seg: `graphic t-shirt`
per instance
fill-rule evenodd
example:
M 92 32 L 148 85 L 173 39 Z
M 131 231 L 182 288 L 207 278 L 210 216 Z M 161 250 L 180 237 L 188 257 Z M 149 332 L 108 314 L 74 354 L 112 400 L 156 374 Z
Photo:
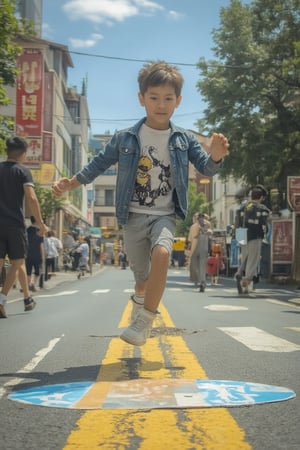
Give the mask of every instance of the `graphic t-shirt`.
M 130 205 L 130 212 L 158 215 L 173 214 L 174 210 L 173 194 L 174 184 L 170 164 L 170 156 L 168 146 L 168 142 L 170 133 L 170 129 L 166 130 L 155 130 L 143 124 L 140 131 L 141 152 L 137 172 L 134 191 Z

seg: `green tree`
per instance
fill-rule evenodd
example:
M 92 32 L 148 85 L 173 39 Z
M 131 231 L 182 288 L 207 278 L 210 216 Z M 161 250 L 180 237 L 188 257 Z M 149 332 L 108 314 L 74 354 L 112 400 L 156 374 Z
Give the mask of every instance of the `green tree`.
M 220 28 L 213 30 L 215 60 L 207 62 L 202 58 L 198 65 L 201 75 L 197 86 L 208 106 L 204 114 L 204 118 L 198 122 L 199 128 L 209 131 L 216 130 L 224 133 L 230 139 L 230 155 L 226 158 L 220 174 L 226 176 L 231 174 L 237 179 L 242 179 L 250 186 L 258 182 L 263 183 L 270 188 L 278 188 L 281 193 L 285 191 L 287 175 L 299 174 L 300 158 L 300 0 L 255 0 L 249 5 L 242 4 L 241 0 L 231 0 L 230 6 L 220 9 Z
M 51 190 L 44 188 L 37 184 L 35 184 L 35 191 L 40 204 L 42 216 L 44 221 L 48 224 L 51 218 L 54 217 L 55 212 L 63 206 L 64 200 L 55 196 Z
M 4 106 L 9 104 L 11 100 L 7 95 L 5 86 L 14 86 L 15 84 L 17 73 L 17 57 L 22 53 L 22 47 L 17 44 L 17 38 L 21 35 L 32 36 L 35 34 L 32 22 L 22 19 L 18 20 L 15 15 L 16 4 L 15 0 L 1 0 L 0 11 L 0 105 Z M 13 120 L 8 117 L 0 115 L 0 153 L 2 153 L 5 146 L 5 140 L 7 136 L 13 132 L 14 126 Z
M 0 105 L 8 105 L 10 101 L 6 94 L 5 85 L 9 85 L 14 86 L 17 74 L 17 58 L 21 51 L 21 47 L 15 44 L 15 40 L 19 31 L 19 26 L 18 21 L 14 14 L 15 10 L 15 2 L 10 0 L 1 0 L 0 17 Z M 1 131 L 0 132 L 0 150 L 4 148 L 4 142 L 7 132 L 11 131 L 11 123 L 9 123 L 6 117 L 0 116 Z
M 189 232 L 189 229 L 193 222 L 193 215 L 197 212 L 202 212 L 207 213 L 209 204 L 205 203 L 205 196 L 203 193 L 197 194 L 196 187 L 196 182 L 189 182 L 188 193 L 188 207 L 187 216 L 185 220 L 177 219 L 176 224 L 176 236 L 187 236 Z

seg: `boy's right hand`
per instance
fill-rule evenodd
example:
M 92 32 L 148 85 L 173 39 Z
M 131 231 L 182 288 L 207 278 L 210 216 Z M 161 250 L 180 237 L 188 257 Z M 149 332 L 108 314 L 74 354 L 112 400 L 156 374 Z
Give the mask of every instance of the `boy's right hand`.
M 71 183 L 69 178 L 63 177 L 56 181 L 52 184 L 52 189 L 55 195 L 57 196 L 61 196 L 66 191 L 71 189 Z

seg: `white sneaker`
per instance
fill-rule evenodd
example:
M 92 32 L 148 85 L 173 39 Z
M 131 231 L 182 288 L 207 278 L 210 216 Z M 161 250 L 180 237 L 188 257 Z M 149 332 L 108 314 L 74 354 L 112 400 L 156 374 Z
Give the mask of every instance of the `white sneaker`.
M 132 324 L 136 319 L 139 313 L 144 306 L 144 302 L 142 303 L 137 302 L 137 301 L 134 295 L 132 295 L 131 294 L 130 299 L 132 302 L 132 308 L 131 313 L 130 324 Z
M 137 315 L 136 320 L 127 328 L 123 332 L 120 337 L 124 341 L 132 345 L 139 346 L 144 345 L 146 341 L 150 334 L 152 326 L 153 321 L 156 316 L 156 313 L 153 313 L 143 308 L 141 308 Z
M 144 308 L 144 302 L 142 303 L 137 302 L 137 301 L 134 295 L 133 294 L 130 298 L 130 299 L 132 302 L 132 309 L 131 313 L 130 324 L 132 324 L 136 319 L 140 310 Z M 157 309 L 155 314 L 158 315 L 160 314 L 160 311 Z M 142 299 L 142 297 L 139 298 Z

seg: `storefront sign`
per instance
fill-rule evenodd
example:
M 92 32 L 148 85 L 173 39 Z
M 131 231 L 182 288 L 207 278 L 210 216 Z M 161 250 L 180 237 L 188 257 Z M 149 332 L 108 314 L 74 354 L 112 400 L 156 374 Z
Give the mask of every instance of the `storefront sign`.
M 287 188 L 288 202 L 290 206 L 290 208 L 294 211 L 300 211 L 300 177 L 295 177 L 289 176 L 287 180 Z
M 18 66 L 19 74 L 17 78 L 16 103 L 16 131 L 18 135 L 26 137 L 29 136 L 40 137 L 42 132 L 42 111 L 43 89 L 43 55 L 40 49 L 28 48 L 18 57 Z
M 292 263 L 293 259 L 293 225 L 292 220 L 280 219 L 272 221 L 272 258 L 273 264 L 287 263 Z

